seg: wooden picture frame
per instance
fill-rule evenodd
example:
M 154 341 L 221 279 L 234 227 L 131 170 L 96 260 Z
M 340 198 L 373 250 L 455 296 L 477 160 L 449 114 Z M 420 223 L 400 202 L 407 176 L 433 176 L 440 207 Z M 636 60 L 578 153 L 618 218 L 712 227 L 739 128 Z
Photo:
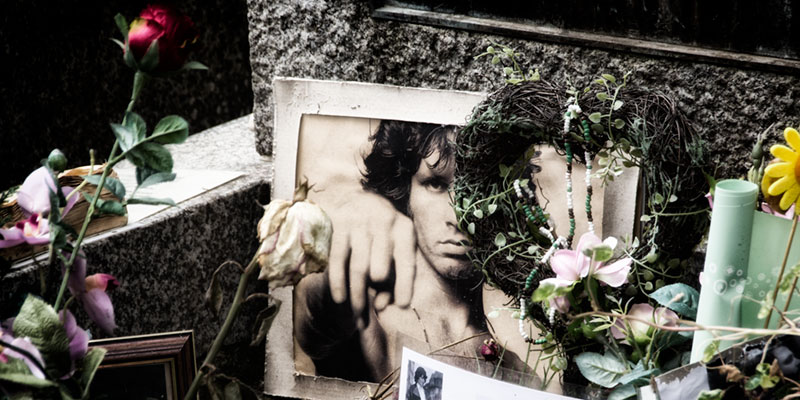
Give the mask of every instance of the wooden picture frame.
M 105 348 L 107 352 L 94 378 L 91 391 L 93 398 L 124 399 L 152 398 L 169 400 L 174 399 L 180 400 L 185 396 L 196 374 L 195 344 L 193 330 L 95 340 L 89 342 L 90 348 L 98 347 Z

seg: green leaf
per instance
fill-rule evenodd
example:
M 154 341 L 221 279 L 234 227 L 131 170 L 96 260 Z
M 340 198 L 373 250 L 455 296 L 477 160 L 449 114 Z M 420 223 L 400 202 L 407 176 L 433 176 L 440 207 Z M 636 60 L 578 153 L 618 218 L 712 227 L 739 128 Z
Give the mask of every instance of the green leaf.
M 614 253 L 612 247 L 605 245 L 599 245 L 590 249 L 586 249 L 585 252 L 589 252 L 586 255 L 598 262 L 604 262 L 610 260 L 613 256 Z
M 601 134 L 604 132 L 604 128 L 602 124 L 596 123 L 595 123 L 591 125 L 591 129 L 596 132 Z
M 650 221 L 652 217 L 649 215 L 644 215 L 640 216 L 640 221 L 643 222 L 648 222 Z
M 473 216 L 478 219 L 484 218 L 483 217 L 484 215 L 482 210 L 480 209 L 475 209 L 473 212 Z
M 497 210 L 497 205 L 495 204 L 489 204 L 487 208 L 488 214 L 491 215 Z
M 761 306 L 757 316 L 758 319 L 765 319 L 772 309 L 774 304 L 774 298 L 773 291 L 771 290 L 766 294 L 764 302 L 761 303 Z
M 678 197 L 676 195 L 672 194 L 668 200 L 669 204 L 670 203 L 674 202 L 678 200 Z
M 104 188 L 110 191 L 113 195 L 119 199 L 124 199 L 126 192 L 126 190 L 122 182 L 115 178 L 110 177 L 106 177 L 104 184 Z M 91 175 L 82 177 L 84 180 L 93 185 L 98 185 L 101 177 L 100 175 Z
M 619 118 L 614 121 L 614 125 L 616 129 L 622 129 L 625 125 L 625 121 Z
M 624 103 L 620 100 L 616 100 L 613 105 L 613 108 L 611 108 L 615 111 L 619 110 L 623 105 Z
M 614 389 L 609 395 L 607 399 L 610 400 L 622 400 L 631 398 L 635 398 L 637 393 L 636 388 L 633 384 L 623 384 Z
M 111 123 L 110 125 L 113 132 L 120 145 L 120 149 L 124 152 L 127 152 L 136 146 L 139 142 L 137 134 L 133 130 L 128 127 L 115 123 Z
M 591 113 L 589 116 L 590 121 L 594 123 L 598 123 L 600 122 L 602 117 L 601 113 L 597 112 L 593 112 L 595 113 Z
M 28 367 L 22 359 L 8 357 L 7 362 L 0 362 L 0 381 L 4 381 L 22 384 L 25 385 L 36 388 L 40 388 L 56 386 L 56 383 L 45 379 L 38 378 L 32 375 Z
M 488 46 L 486 50 L 487 53 L 491 54 L 495 54 L 495 50 L 493 46 Z
M 513 69 L 510 67 L 504 67 L 503 69 L 503 73 L 507 76 L 509 76 L 513 73 Z
M 653 199 L 652 199 L 655 204 L 662 204 L 664 200 L 664 198 L 660 193 L 656 193 L 653 195 Z
M 697 400 L 722 400 L 724 396 L 725 392 L 723 389 L 716 389 L 712 390 L 705 390 L 699 393 Z
M 531 246 L 528 246 L 527 250 L 526 250 L 528 254 L 533 255 L 534 255 L 537 249 L 537 246 L 533 245 L 529 245 Z
M 503 247 L 506 245 L 507 241 L 506 237 L 503 232 L 498 232 L 494 240 L 494 242 L 495 246 L 499 247 Z
M 492 57 L 491 62 L 492 65 L 496 65 L 500 63 L 500 57 L 495 55 L 495 56 Z
M 13 328 L 13 334 L 17 337 L 29 337 L 31 341 L 39 350 L 45 362 L 46 368 L 49 376 L 58 377 L 63 376 L 69 372 L 71 365 L 69 350 L 69 341 L 64 327 L 54 309 L 48 304 L 39 298 L 29 294 L 14 321 Z
M 158 40 L 153 40 L 145 54 L 140 61 L 139 68 L 143 71 L 151 71 L 156 68 L 159 62 L 159 49 Z
M 511 79 L 507 79 L 506 82 L 510 84 L 515 85 L 520 83 L 524 80 L 517 78 L 513 78 Z
M 87 393 L 95 374 L 107 351 L 106 349 L 99 347 L 94 347 L 88 351 L 82 361 L 81 374 L 79 378 L 81 385 L 85 388 L 84 392 Z
M 604 387 L 609 388 L 616 386 L 621 378 L 628 372 L 624 363 L 611 355 L 601 355 L 597 353 L 589 352 L 585 352 L 575 356 L 575 361 L 582 375 L 589 381 Z
M 125 18 L 122 14 L 118 13 L 117 13 L 114 18 L 115 23 L 120 32 L 123 36 L 123 37 L 127 42 L 128 34 L 128 26 L 129 26 Z
M 500 176 L 502 178 L 506 178 L 510 172 L 510 168 L 507 166 L 503 164 L 499 164 Z
M 157 142 L 163 144 L 172 144 L 183 143 L 187 138 L 189 133 L 188 128 L 188 123 L 181 116 L 171 115 L 161 119 L 157 124 L 153 131 L 152 138 Z
M 185 63 L 182 68 L 184 70 L 208 70 L 209 68 L 205 65 L 199 62 L 195 61 L 190 61 L 186 63 Z
M 634 369 L 621 378 L 619 382 L 621 385 L 634 384 L 640 383 L 645 385 L 649 377 L 658 375 L 662 372 L 657 368 L 653 368 L 645 369 L 644 364 L 640 361 L 635 367 Z
M 604 101 L 608 99 L 608 97 L 607 93 L 601 92 L 600 92 L 596 94 L 596 98 L 599 100 Z
M 675 283 L 663 287 L 648 295 L 661 305 L 689 318 L 694 319 L 696 318 L 699 301 L 699 293 L 694 288 L 682 283 Z M 679 297 L 676 301 L 671 301 L 677 297 Z
M 554 292 L 556 287 L 552 284 L 547 283 L 545 284 L 540 284 L 534 291 L 531 298 L 533 302 L 541 302 L 547 300 L 552 296 Z
M 720 341 L 717 338 L 710 343 L 705 347 L 703 354 L 703 363 L 707 363 L 712 360 L 717 353 L 719 348 Z
M 124 51 L 124 57 L 123 59 L 126 65 L 131 68 L 135 70 L 139 69 L 138 68 L 138 63 L 133 55 L 133 53 L 130 49 L 129 43 L 126 40 Z
M 800 277 L 800 262 L 790 268 L 788 272 L 784 276 L 780 284 L 780 293 L 787 294 L 791 290 L 792 284 L 796 278 Z
M 151 142 L 143 142 L 128 152 L 129 155 L 136 158 L 142 165 L 136 163 L 132 160 L 137 166 L 145 166 L 152 169 L 163 172 L 171 172 L 173 165 L 172 157 L 169 151 L 163 146 L 159 144 Z
M 616 81 L 615 77 L 613 75 L 609 74 L 602 74 L 601 76 L 606 80 L 610 82 L 615 83 Z
M 128 127 L 132 131 L 135 133 L 137 139 L 137 143 L 145 139 L 147 131 L 146 123 L 142 117 L 137 114 L 133 112 L 126 112 L 124 120 L 124 126 Z
M 256 346 L 262 342 L 268 333 L 277 315 L 281 305 L 281 302 L 275 299 L 275 303 L 271 304 L 259 313 L 253 327 L 257 327 L 252 340 L 249 346 Z
M 122 216 L 126 215 L 126 210 L 124 206 L 121 202 L 114 200 L 110 200 L 98 199 L 95 210 L 102 215 L 109 214 Z
M 469 234 L 474 235 L 476 227 L 474 222 L 468 224 L 468 228 L 467 229 Z
M 172 199 L 168 198 L 163 198 L 141 197 L 137 197 L 135 198 L 131 198 L 127 200 L 127 204 L 138 204 L 159 205 L 163 205 L 176 206 L 176 203 Z
M 125 49 L 125 44 L 121 41 L 115 38 L 110 38 L 110 40 L 116 44 L 124 51 Z

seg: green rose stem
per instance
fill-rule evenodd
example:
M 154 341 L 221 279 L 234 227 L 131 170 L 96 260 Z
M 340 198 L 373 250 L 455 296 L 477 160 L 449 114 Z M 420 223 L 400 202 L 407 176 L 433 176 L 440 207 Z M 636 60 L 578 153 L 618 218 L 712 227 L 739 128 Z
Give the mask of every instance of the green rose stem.
M 54 310 L 58 311 L 64 296 L 71 268 L 77 256 L 94 212 L 106 179 L 110 171 L 115 164 L 121 160 L 121 157 L 116 158 L 116 154 L 119 149 L 119 140 L 115 140 L 114 144 L 108 158 L 109 161 L 104 169 L 96 188 L 95 195 L 89 205 L 81 230 L 75 243 L 69 259 L 64 262 L 65 267 L 63 277 L 54 306 Z M 124 124 L 127 114 L 132 111 L 139 94 L 143 86 L 147 79 L 147 75 L 138 70 L 134 76 L 134 82 L 130 101 L 127 107 L 123 123 Z M 59 253 L 59 258 L 63 258 Z
M 788 241 L 778 277 L 772 295 L 772 300 L 773 304 L 776 301 L 781 281 L 783 277 L 789 254 L 797 226 L 798 222 L 798 217 L 794 216 L 792 226 L 790 232 Z M 764 324 L 764 329 L 768 329 L 771 316 L 773 309 L 770 305 Z M 790 302 L 792 295 L 790 291 L 787 301 L 786 306 L 784 309 L 784 314 Z M 794 290 L 794 285 L 792 288 L 792 293 Z M 795 279 L 795 284 L 797 280 Z
M 228 311 L 226 318 L 197 374 L 183 400 L 191 400 L 195 399 L 201 381 L 205 378 L 207 367 L 211 365 L 214 359 L 221 348 L 225 338 L 226 338 L 241 307 L 243 301 L 245 290 L 250 279 L 254 272 L 257 271 L 259 253 L 256 253 L 245 269 L 241 277 L 235 294 L 231 306 Z

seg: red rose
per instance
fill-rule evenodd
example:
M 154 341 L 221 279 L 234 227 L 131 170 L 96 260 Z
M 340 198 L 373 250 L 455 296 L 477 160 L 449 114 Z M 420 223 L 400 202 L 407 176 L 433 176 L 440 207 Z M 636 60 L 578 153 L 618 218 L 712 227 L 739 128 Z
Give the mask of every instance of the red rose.
M 175 71 L 183 67 L 187 60 L 189 47 L 197 41 L 198 33 L 190 18 L 169 7 L 161 5 L 148 5 L 130 25 L 127 45 L 141 69 L 163 72 Z M 142 65 L 141 61 L 154 41 L 158 42 L 158 62 L 155 66 L 149 65 Z

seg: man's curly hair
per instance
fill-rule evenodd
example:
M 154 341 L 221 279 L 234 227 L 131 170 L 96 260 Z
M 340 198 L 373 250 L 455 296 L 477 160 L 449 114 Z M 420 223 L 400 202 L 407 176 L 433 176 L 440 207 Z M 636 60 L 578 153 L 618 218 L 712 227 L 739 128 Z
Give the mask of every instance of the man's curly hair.
M 397 210 L 409 216 L 408 207 L 411 179 L 418 170 L 421 162 L 438 150 L 440 157 L 431 167 L 436 168 L 442 163 L 453 162 L 453 147 L 448 138 L 449 133 L 455 131 L 456 126 L 391 120 L 383 120 L 371 138 L 373 148 L 364 158 L 365 169 L 361 183 L 364 188 L 379 194 L 389 199 Z

